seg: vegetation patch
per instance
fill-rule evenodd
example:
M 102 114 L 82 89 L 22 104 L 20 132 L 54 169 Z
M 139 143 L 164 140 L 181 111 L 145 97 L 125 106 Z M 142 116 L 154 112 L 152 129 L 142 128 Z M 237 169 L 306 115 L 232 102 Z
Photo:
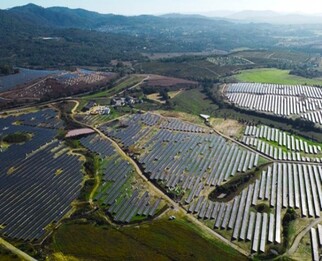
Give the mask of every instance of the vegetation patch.
M 180 111 L 193 114 L 195 115 L 204 114 L 215 115 L 215 112 L 218 108 L 218 106 L 211 101 L 200 89 L 194 89 L 190 90 L 187 90 L 182 92 L 178 95 L 172 99 L 170 100 L 171 108 L 177 111 Z
M 210 123 L 216 130 L 225 135 L 231 137 L 238 139 L 241 135 L 242 137 L 243 126 L 241 123 L 235 120 L 228 119 L 224 118 L 211 118 L 210 121 Z
M 17 255 L 14 254 L 10 251 L 4 248 L 3 249 L 0 245 L 0 260 L 3 261 L 16 261 L 20 260 Z
M 109 225 L 100 226 L 92 224 L 63 224 L 54 235 L 52 246 L 53 251 L 68 256 L 73 256 L 83 260 L 85 259 L 116 260 L 212 260 L 215 256 L 219 260 L 225 259 L 230 260 L 248 260 L 226 245 L 217 240 L 205 238 L 199 234 L 198 229 L 192 224 L 185 220 L 180 220 L 170 221 L 162 219 L 138 226 L 124 227 L 118 229 Z
M 261 204 L 258 204 L 254 207 L 256 211 L 256 212 L 263 213 L 268 213 L 270 212 L 270 208 L 267 204 L 263 203 L 259 203 Z
M 62 174 L 63 173 L 63 169 L 59 168 L 61 169 L 57 169 L 55 173 L 56 176 L 58 176 Z
M 10 134 L 4 136 L 1 140 L 9 144 L 17 144 L 24 143 L 28 141 L 32 138 L 32 134 L 23 132 L 18 132 Z
M 283 70 L 277 69 L 265 68 L 263 69 L 255 69 L 240 71 L 240 73 L 233 76 L 237 81 L 242 82 L 251 82 L 262 83 L 283 84 L 296 85 L 300 84 L 305 85 L 321 85 L 321 79 L 318 78 L 314 79 L 310 79 L 294 75 L 291 75 L 289 70 Z
M 292 225 L 296 219 L 297 218 L 297 214 L 295 210 L 291 208 L 288 208 L 284 216 L 282 221 L 283 231 L 283 245 L 285 249 L 289 247 L 290 243 L 290 240 L 292 232 Z
M 231 179 L 230 181 L 223 185 L 217 187 L 213 192 L 209 194 L 209 199 L 213 201 L 216 201 L 227 202 L 234 198 L 237 195 L 249 184 L 254 182 L 256 178 L 256 176 L 254 172 L 250 172 L 245 174 L 239 175 Z

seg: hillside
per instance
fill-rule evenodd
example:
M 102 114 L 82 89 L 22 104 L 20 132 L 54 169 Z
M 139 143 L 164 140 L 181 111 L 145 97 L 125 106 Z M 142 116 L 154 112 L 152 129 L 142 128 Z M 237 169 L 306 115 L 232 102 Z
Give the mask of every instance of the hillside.
M 40 20 L 26 19 L 23 15 L 15 14 L 10 11 L 0 10 L 0 37 L 2 40 L 0 43 L 0 64 L 11 64 L 23 67 L 52 67 L 81 65 L 102 66 L 107 65 L 112 59 L 128 60 L 142 59 L 140 53 L 143 47 L 143 41 L 129 36 L 112 33 L 105 34 L 89 30 L 73 28 L 59 28 L 51 26 L 43 26 L 49 23 Z M 40 11 L 39 7 L 31 6 L 25 7 L 33 12 Z M 71 21 L 70 15 L 63 15 L 67 20 Z
M 58 7 L 44 8 L 33 4 L 29 4 L 24 6 L 19 7 L 15 7 L 7 11 L 9 14 L 13 14 L 20 17 L 26 21 L 28 21 L 33 24 L 37 24 L 50 27 L 69 28 L 84 28 L 89 29 L 96 26 L 108 16 L 97 13 L 81 9 L 77 9 L 73 10 L 68 8 Z
M 321 41 L 322 36 L 316 33 L 318 28 L 312 26 L 308 27 L 286 26 L 251 23 L 235 23 L 218 19 L 213 19 L 201 16 L 172 14 L 163 16 L 142 15 L 138 16 L 125 16 L 109 14 L 101 14 L 80 9 L 72 9 L 60 7 L 44 8 L 30 4 L 6 10 L 0 10 L 0 36 L 3 41 L 0 44 L 0 63 L 10 63 L 18 66 L 51 67 L 84 65 L 101 66 L 107 66 L 113 59 L 126 61 L 143 60 L 142 53 L 148 54 L 159 53 L 184 53 L 211 52 L 218 50 L 229 52 L 238 48 L 257 49 L 281 49 L 285 48 L 297 50 L 309 50 L 313 52 L 320 52 L 319 46 L 311 45 Z M 293 39 L 291 47 L 289 39 Z

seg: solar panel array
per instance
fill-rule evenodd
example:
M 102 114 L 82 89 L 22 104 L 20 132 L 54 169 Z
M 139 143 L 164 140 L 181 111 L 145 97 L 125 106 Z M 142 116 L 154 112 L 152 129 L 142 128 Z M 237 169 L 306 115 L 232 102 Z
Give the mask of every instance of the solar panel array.
M 248 146 L 252 147 L 264 154 L 276 160 L 301 161 L 309 161 L 321 162 L 322 158 L 318 157 L 320 155 L 321 157 L 321 146 L 316 144 L 311 144 L 306 141 L 288 133 L 275 128 L 271 128 L 267 126 L 263 125 L 258 127 L 254 126 L 247 126 L 245 130 L 244 135 L 242 138 L 242 142 Z
M 0 205 L 0 224 L 4 227 L 0 232 L 9 237 L 14 238 L 28 240 L 33 240 L 41 238 L 46 232 L 45 227 L 54 222 L 58 222 L 71 208 L 71 202 L 76 199 L 80 191 L 82 182 L 81 163 L 77 157 L 64 153 L 55 158 L 52 150 L 58 146 L 58 142 L 53 142 L 44 149 L 40 150 L 31 156 L 14 165 L 14 170 L 10 175 L 2 171 L 0 175 L 0 192 L 1 196 Z M 57 174 L 58 168 L 62 173 Z
M 100 155 L 105 161 L 102 171 L 101 185 L 100 185 L 95 197 L 95 200 L 99 202 L 107 211 L 112 216 L 114 221 L 125 223 L 129 223 L 133 217 L 138 216 L 153 217 L 156 213 L 161 203 L 161 199 L 152 197 L 145 188 L 139 186 L 129 185 L 133 180 L 135 173 L 132 165 L 118 154 L 110 141 L 103 139 L 99 135 L 94 134 L 81 139 L 81 143 L 90 150 Z
M 103 157 L 107 157 L 113 155 L 115 152 L 115 150 L 112 145 L 110 141 L 106 140 L 105 140 L 98 135 L 96 134 L 91 134 L 93 135 L 89 135 L 80 139 L 81 144 L 88 149 L 93 152 L 98 154 Z
M 22 144 L 12 144 L 6 149 L 0 152 L 0 163 L 1 167 L 0 174 L 0 234 L 13 238 L 33 241 L 42 238 L 46 233 L 45 228 L 53 222 L 58 222 L 71 208 L 71 202 L 77 198 L 81 189 L 82 177 L 81 168 L 82 164 L 77 156 L 67 154 L 68 149 L 57 141 L 52 141 L 57 133 L 56 128 L 60 128 L 63 124 L 58 118 L 55 111 L 48 109 L 33 113 L 20 115 L 16 117 L 12 116 L 0 119 L 0 133 L 2 136 L 19 132 L 23 132 L 32 134 L 32 138 L 28 141 Z M 18 126 L 16 122 L 20 123 Z
M 7 118 L 0 118 L 0 136 L 4 136 L 9 134 L 13 134 L 19 132 L 28 133 L 32 133 L 32 138 L 28 141 L 22 144 L 12 144 L 6 149 L 2 152 L 0 152 L 0 163 L 2 172 L 7 172 L 9 168 L 26 157 L 26 156 L 52 140 L 56 134 L 56 130 L 36 127 L 21 125 L 13 124 L 18 120 L 14 117 L 9 117 Z
M 320 88 L 309 86 L 293 85 L 264 84 L 258 83 L 237 83 L 233 84 L 229 84 L 226 91 L 226 96 L 229 101 L 240 107 L 266 113 L 272 113 L 279 116 L 288 117 L 294 115 L 296 115 L 315 123 L 322 124 L 322 92 Z
M 322 244 L 322 225 L 320 224 L 318 224 L 317 228 L 312 227 L 310 230 L 310 234 L 312 253 L 312 260 L 315 261 L 319 261 L 321 260 L 322 250 L 321 252 Z
M 136 114 L 123 121 L 122 119 L 122 125 L 117 128 L 118 129 L 112 129 L 108 124 L 100 127 L 101 131 L 106 134 L 106 135 L 114 138 L 120 140 L 122 144 L 126 147 L 130 147 L 130 146 L 135 144 L 136 141 L 146 135 L 147 135 L 147 131 L 151 130 L 148 128 L 144 130 L 142 130 L 142 115 L 138 114 Z
M 167 118 L 163 120 L 160 126 L 161 129 L 164 129 L 176 131 L 186 132 L 201 133 L 205 133 L 206 131 L 206 129 L 199 126 L 184 122 L 178 119 L 172 118 Z
M 127 119 L 123 119 L 119 124 L 118 128 L 113 128 L 110 124 L 106 124 L 100 127 L 101 131 L 102 131 L 107 135 L 120 141 L 125 147 L 129 147 L 135 144 L 139 140 L 144 137 L 148 136 L 151 130 L 152 129 L 148 127 L 155 127 L 166 130 L 182 132 L 193 133 L 205 133 L 210 131 L 205 128 L 173 118 L 162 117 L 151 113 L 145 114 L 136 114 L 132 116 Z
M 21 122 L 21 124 L 31 126 L 45 128 L 57 129 L 65 127 L 64 126 L 63 121 L 60 120 L 56 111 L 52 109 L 44 109 L 36 112 L 24 114 L 21 115 L 13 118 L 17 121 Z
M 225 230 L 230 231 L 232 240 L 251 241 L 251 250 L 254 252 L 266 252 L 266 244 L 278 243 L 282 242 L 281 236 L 282 228 L 282 209 L 289 208 L 300 209 L 303 218 L 319 218 L 321 213 L 322 205 L 322 167 L 317 165 L 299 164 L 274 163 L 262 172 L 261 177 L 251 184 L 232 200 L 226 203 L 214 202 L 210 201 L 204 197 L 200 197 L 192 202 L 188 207 L 188 211 L 196 215 L 200 219 L 208 219 L 213 221 L 215 230 Z M 270 213 L 259 213 L 252 208 L 261 202 L 266 202 L 271 208 Z
M 187 203 L 191 202 L 193 198 L 198 197 L 205 186 L 210 186 L 219 185 L 233 176 L 238 172 L 245 172 L 257 166 L 259 157 L 254 153 L 241 149 L 237 145 L 228 143 L 221 136 L 207 134 L 201 135 L 190 133 L 176 133 L 165 130 L 160 130 L 148 143 L 144 145 L 146 149 L 139 159 L 139 162 L 143 165 L 145 172 L 149 174 L 150 179 L 155 180 L 162 181 L 167 188 L 171 188 L 180 187 L 191 192 L 186 200 Z

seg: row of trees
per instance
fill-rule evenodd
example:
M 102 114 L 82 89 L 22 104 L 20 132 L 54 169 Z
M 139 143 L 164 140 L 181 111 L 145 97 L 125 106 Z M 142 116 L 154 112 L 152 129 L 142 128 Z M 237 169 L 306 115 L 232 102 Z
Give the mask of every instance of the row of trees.
M 307 68 L 299 67 L 290 71 L 290 74 L 293 75 L 300 76 L 306 78 L 315 78 L 322 77 L 322 72 L 316 69 L 311 68 Z

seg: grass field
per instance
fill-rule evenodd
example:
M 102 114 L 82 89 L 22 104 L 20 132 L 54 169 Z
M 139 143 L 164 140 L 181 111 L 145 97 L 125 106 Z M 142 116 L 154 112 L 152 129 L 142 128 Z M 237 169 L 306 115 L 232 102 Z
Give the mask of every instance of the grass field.
M 243 133 L 243 125 L 237 121 L 235 120 L 220 118 L 211 118 L 210 121 L 211 125 L 215 127 L 216 130 L 225 135 L 237 139 L 241 137 Z
M 208 114 L 213 115 L 218 108 L 218 106 L 214 104 L 211 100 L 208 99 L 206 95 L 202 93 L 199 89 L 194 89 L 190 90 L 184 91 L 178 95 L 171 100 L 174 106 L 174 110 L 179 111 L 190 113 L 195 115 L 204 114 Z
M 51 249 L 56 253 L 50 260 L 63 260 L 54 256 L 62 256 L 75 257 L 82 260 L 186 260 L 247 260 L 247 258 L 242 256 L 234 250 L 217 240 L 211 240 L 200 235 L 196 227 L 185 220 L 181 220 L 169 221 L 164 219 L 155 221 L 151 223 L 133 227 L 125 227 L 117 229 L 110 226 L 99 227 L 91 224 L 65 224 L 55 233 Z
M 244 82 L 254 82 L 263 83 L 284 84 L 288 84 L 293 85 L 297 84 L 318 85 L 322 85 L 322 79 L 320 78 L 313 79 L 309 79 L 293 75 L 290 75 L 288 70 L 270 69 L 265 69 L 256 69 L 240 71 L 240 73 L 233 76 L 237 81 Z

